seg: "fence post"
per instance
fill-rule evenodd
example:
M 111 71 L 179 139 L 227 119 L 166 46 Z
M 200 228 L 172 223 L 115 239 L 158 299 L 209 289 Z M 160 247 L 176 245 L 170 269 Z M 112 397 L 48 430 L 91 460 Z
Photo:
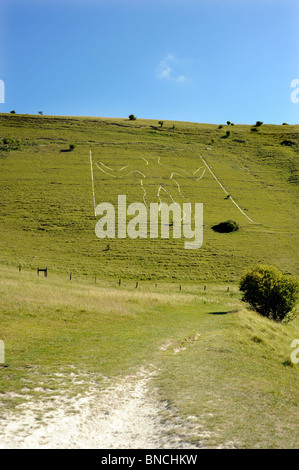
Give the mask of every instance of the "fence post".
M 44 277 L 47 277 L 47 267 L 42 269 L 43 268 L 39 268 L 38 266 L 37 270 L 37 274 L 39 277 L 39 272 L 43 272 L 44 273 Z

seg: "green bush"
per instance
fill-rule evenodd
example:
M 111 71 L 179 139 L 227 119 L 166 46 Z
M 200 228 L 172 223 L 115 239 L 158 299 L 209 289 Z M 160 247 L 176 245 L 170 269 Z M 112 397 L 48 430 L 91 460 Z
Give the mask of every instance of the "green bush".
M 213 226 L 212 229 L 217 232 L 220 233 L 229 233 L 235 231 L 237 231 L 239 228 L 238 223 L 232 220 L 227 220 L 227 221 L 219 223 L 219 224 Z
M 296 144 L 296 142 L 289 140 L 283 140 L 281 143 L 281 145 L 290 146 L 292 146 Z
M 135 120 L 138 119 L 134 116 L 136 115 L 130 114 L 129 117 L 130 120 Z
M 3 138 L 1 143 L 1 140 L 0 143 L 0 149 L 3 150 L 7 151 L 14 150 L 20 150 L 22 147 L 22 143 L 21 139 L 7 138 Z
M 240 281 L 240 290 L 243 294 L 242 300 L 247 303 L 261 315 L 276 321 L 289 320 L 292 314 L 294 315 L 294 309 L 298 300 L 299 294 L 299 283 L 295 278 L 285 275 L 275 267 L 263 265 L 259 265 L 243 275 Z

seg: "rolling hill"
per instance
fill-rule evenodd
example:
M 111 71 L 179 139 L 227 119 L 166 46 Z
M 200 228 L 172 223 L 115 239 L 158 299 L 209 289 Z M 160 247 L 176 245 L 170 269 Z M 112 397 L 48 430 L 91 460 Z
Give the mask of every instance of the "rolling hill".
M 0 210 L 1 241 L 0 250 L 0 264 L 29 267 L 46 266 L 51 271 L 83 276 L 114 277 L 140 280 L 199 281 L 235 281 L 246 268 L 259 262 L 274 264 L 285 272 L 298 274 L 298 221 L 296 203 L 298 192 L 298 179 L 299 125 L 263 125 L 259 127 L 244 125 L 225 126 L 180 122 L 164 122 L 163 128 L 156 121 L 142 120 L 21 115 L 1 114 L 0 119 L 0 141 L 15 139 L 16 145 L 2 144 L 0 156 L 1 205 Z M 95 226 L 98 219 L 94 214 L 94 203 L 109 202 L 115 205 L 119 194 L 127 195 L 127 203 L 144 201 L 144 194 L 150 202 L 157 202 L 157 188 L 161 181 L 166 189 L 163 202 L 171 202 L 169 195 L 190 201 L 203 203 L 203 243 L 200 249 L 184 250 L 184 239 L 151 239 L 99 239 L 95 234 Z M 227 234 L 213 232 L 212 226 L 228 219 L 236 220 L 240 227 L 239 231 Z M 121 170 L 124 166 L 140 172 L 132 171 L 125 176 Z M 90 154 L 92 158 L 94 194 L 93 201 Z M 74 151 L 69 151 L 69 144 L 76 144 Z M 199 176 L 195 182 L 189 175 Z M 174 172 L 175 178 L 169 179 Z
M 141 120 L 1 114 L 0 119 L 0 256 L 1 342 L 6 361 L 0 364 L 0 444 L 3 448 L 36 446 L 108 448 L 116 443 L 103 431 L 112 430 L 113 437 L 125 436 L 123 446 L 144 442 L 148 445 L 200 448 L 298 448 L 298 366 L 291 359 L 293 339 L 298 337 L 298 317 L 288 324 L 279 324 L 248 309 L 241 300 L 237 282 L 246 268 L 259 262 L 273 264 L 287 273 L 298 275 L 298 125 L 224 126 L 179 122 L 166 122 L 161 126 L 155 121 Z M 100 217 L 95 215 L 96 206 L 104 202 L 117 206 L 119 195 L 126 195 L 126 204 L 158 202 L 203 203 L 203 245 L 197 249 L 184 249 L 185 238 L 151 238 L 149 226 L 144 238 L 99 239 L 94 231 Z M 211 227 L 229 219 L 236 221 L 240 229 L 230 233 L 217 233 Z M 48 267 L 48 278 L 36 275 L 36 267 Z M 121 416 L 115 429 L 115 418 L 118 411 Z M 136 427 L 136 416 L 143 424 Z M 172 235 L 171 219 L 168 226 Z

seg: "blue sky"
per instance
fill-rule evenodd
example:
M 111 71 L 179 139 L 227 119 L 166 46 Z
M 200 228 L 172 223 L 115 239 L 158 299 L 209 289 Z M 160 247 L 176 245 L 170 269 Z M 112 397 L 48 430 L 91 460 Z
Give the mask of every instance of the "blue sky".
M 266 123 L 299 123 L 299 104 L 291 101 L 291 82 L 299 77 L 299 2 L 294 0 L 49 0 L 0 0 L 0 79 L 5 83 L 5 103 L 0 104 L 0 112 L 8 112 L 14 109 L 18 113 L 36 114 L 41 110 L 44 114 L 116 117 L 126 117 L 132 113 L 141 118 L 218 123 L 232 122 L 250 124 L 260 120 Z

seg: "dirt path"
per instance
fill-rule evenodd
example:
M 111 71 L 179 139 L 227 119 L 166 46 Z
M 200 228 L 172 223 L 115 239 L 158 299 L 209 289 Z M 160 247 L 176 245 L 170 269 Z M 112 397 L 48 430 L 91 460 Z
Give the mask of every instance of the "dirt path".
M 148 384 L 156 372 L 154 369 L 149 370 L 141 369 L 137 374 L 125 377 L 107 385 L 105 389 L 99 392 L 95 383 L 89 383 L 86 394 L 72 398 L 68 398 L 48 396 L 36 402 L 30 400 L 18 406 L 22 413 L 9 413 L 1 420 L 0 433 L 0 449 L 39 449 L 43 448 L 62 449 L 123 449 L 196 448 L 187 442 L 181 434 L 173 433 L 178 424 L 167 420 L 165 416 L 166 410 L 165 405 L 157 400 L 153 393 L 149 391 Z

